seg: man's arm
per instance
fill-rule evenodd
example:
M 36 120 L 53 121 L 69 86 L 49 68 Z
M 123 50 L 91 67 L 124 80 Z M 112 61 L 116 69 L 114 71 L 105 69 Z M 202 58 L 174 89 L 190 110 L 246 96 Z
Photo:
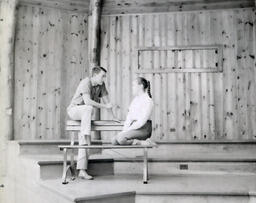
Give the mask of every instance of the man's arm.
M 97 108 L 108 108 L 106 109 L 112 108 L 112 105 L 108 103 L 107 104 L 103 104 L 96 102 L 91 99 L 89 94 L 85 93 L 84 92 L 83 97 L 84 103 L 87 105 L 89 105 L 93 106 Z
M 93 101 L 90 97 L 91 87 L 89 78 L 85 78 L 87 79 L 82 80 L 79 84 L 78 88 L 77 88 L 80 93 L 80 95 L 82 95 L 83 100 L 85 104 L 85 105 L 89 105 L 97 108 L 111 108 L 111 105 L 100 104 L 100 103 Z
M 109 96 L 107 95 L 106 95 L 102 97 L 103 103 L 106 104 L 110 104 Z M 114 112 L 113 106 L 112 105 L 111 112 L 113 119 L 119 122 L 121 121 L 116 117 L 116 116 Z

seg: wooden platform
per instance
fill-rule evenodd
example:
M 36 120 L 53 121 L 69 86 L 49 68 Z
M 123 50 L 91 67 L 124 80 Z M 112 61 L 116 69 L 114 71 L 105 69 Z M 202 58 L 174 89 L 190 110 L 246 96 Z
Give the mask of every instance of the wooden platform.
M 132 160 L 127 157 L 120 158 L 115 157 L 111 159 L 105 153 L 94 155 L 90 157 L 89 172 L 94 171 L 94 180 L 90 181 L 78 179 L 74 181 L 70 181 L 68 185 L 61 185 L 62 159 L 61 154 L 56 153 L 47 150 L 49 146 L 52 150 L 60 144 L 65 144 L 67 141 L 43 141 L 43 145 L 38 141 L 25 141 L 18 143 L 13 141 L 9 143 L 8 150 L 14 153 L 9 154 L 8 160 L 12 160 L 8 165 L 8 179 L 5 183 L 5 188 L 12 192 L 6 194 L 13 194 L 14 191 L 18 191 L 15 196 L 8 196 L 12 198 L 5 202 L 15 203 L 19 201 L 30 203 L 44 201 L 51 203 L 59 202 L 66 203 L 72 203 L 113 202 L 117 203 L 121 202 L 138 203 L 170 202 L 181 203 L 203 203 L 207 202 L 222 203 L 254 203 L 252 199 L 256 190 L 256 181 L 255 164 L 256 158 L 255 147 L 255 143 L 240 144 L 242 143 L 233 144 L 229 143 L 209 144 L 204 145 L 200 144 L 159 144 L 158 150 L 171 153 L 173 159 L 165 160 L 159 160 L 154 157 L 149 157 L 149 184 L 145 185 L 141 184 L 141 169 L 140 158 L 132 153 L 128 154 L 136 158 Z M 189 165 L 186 171 L 179 166 L 185 164 Z M 210 153 L 212 159 L 218 160 L 218 162 L 211 162 L 209 158 Z M 34 153 L 37 149 L 38 153 Z M 238 155 L 240 152 L 240 160 Z M 201 160 L 205 158 L 204 162 Z
M 58 193 L 64 197 L 69 199 L 73 199 L 74 202 L 80 202 L 88 200 L 97 199 L 97 197 L 113 194 L 118 194 L 135 191 L 136 195 L 136 202 L 148 202 L 144 199 L 158 197 L 158 202 L 166 202 L 166 198 L 169 198 L 169 203 L 175 200 L 178 202 L 185 202 L 184 200 L 188 197 L 190 198 L 190 202 L 195 202 L 195 199 L 202 199 L 197 202 L 208 202 L 207 199 L 211 201 L 209 202 L 222 203 L 225 198 L 225 202 L 241 203 L 248 202 L 249 191 L 254 191 L 256 188 L 255 181 L 256 183 L 256 176 L 232 175 L 228 176 L 218 175 L 184 175 L 162 176 L 152 176 L 150 180 L 151 184 L 145 185 L 141 184 L 139 176 L 133 175 L 120 176 L 120 175 L 113 176 L 101 176 L 92 181 L 76 180 L 68 185 L 62 185 L 58 182 L 61 179 L 55 180 L 49 180 L 41 182 L 42 185 L 50 190 Z

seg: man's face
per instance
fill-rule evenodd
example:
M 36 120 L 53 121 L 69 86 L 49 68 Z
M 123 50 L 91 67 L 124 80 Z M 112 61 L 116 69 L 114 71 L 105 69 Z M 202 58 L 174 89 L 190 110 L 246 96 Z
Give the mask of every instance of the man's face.
M 102 85 L 105 80 L 106 76 L 106 73 L 104 71 L 100 71 L 99 73 L 95 75 L 95 80 L 98 85 Z

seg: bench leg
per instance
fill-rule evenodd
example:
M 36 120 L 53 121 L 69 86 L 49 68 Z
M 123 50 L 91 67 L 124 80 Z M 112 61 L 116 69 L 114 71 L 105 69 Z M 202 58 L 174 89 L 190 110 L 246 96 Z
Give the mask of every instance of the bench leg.
M 68 183 L 66 179 L 67 179 L 67 173 L 70 167 L 71 166 L 67 166 L 67 148 L 64 148 L 63 151 L 64 155 L 63 164 L 63 169 L 62 180 L 62 184 L 67 184 Z
M 70 158 L 70 165 L 71 177 L 72 175 L 71 180 L 75 180 L 75 171 L 74 156 L 74 149 L 71 149 Z M 74 146 L 75 138 L 75 133 L 73 130 L 71 133 L 71 141 L 70 145 L 73 146 Z
M 147 148 L 144 148 L 144 161 L 143 166 L 144 164 L 143 169 L 143 183 L 146 184 L 148 183 L 148 157 L 146 156 L 148 156 L 147 152 Z

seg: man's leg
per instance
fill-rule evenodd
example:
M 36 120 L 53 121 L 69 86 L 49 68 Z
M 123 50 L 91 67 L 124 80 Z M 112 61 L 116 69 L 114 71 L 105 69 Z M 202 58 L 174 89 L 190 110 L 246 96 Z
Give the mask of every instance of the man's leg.
M 88 159 L 88 155 L 87 150 L 83 149 L 79 149 L 78 151 L 77 164 L 77 168 L 78 170 L 83 169 L 87 169 L 88 165 L 87 161 Z M 80 145 L 86 145 L 87 143 L 87 139 L 85 139 L 89 136 L 82 135 L 81 132 L 78 134 L 79 144 Z
M 81 128 L 80 132 L 81 136 L 79 138 L 79 145 L 83 145 L 86 144 L 90 145 L 91 143 L 91 120 L 93 109 L 93 107 L 91 106 L 84 105 L 81 107 L 83 114 L 82 112 L 81 119 Z M 77 168 L 79 171 L 79 177 L 81 177 L 87 179 L 92 179 L 92 177 L 91 176 L 87 174 L 86 170 L 88 169 L 88 164 L 89 150 L 81 149 L 78 150 L 78 155 Z
M 89 149 L 79 149 L 78 152 L 77 164 L 77 168 L 79 171 L 79 172 L 78 176 L 84 179 L 87 179 L 90 180 L 94 178 L 88 174 L 87 171 L 88 167 Z M 91 136 L 87 135 L 81 135 L 80 133 L 79 144 L 79 145 L 83 145 L 86 144 L 91 145 Z
M 78 137 L 79 141 L 79 145 L 91 144 L 90 136 L 91 132 L 91 119 L 93 110 L 93 106 L 84 105 L 80 105 L 82 106 L 77 106 L 72 108 L 69 113 L 69 115 L 72 119 L 77 120 L 81 120 L 81 129 Z M 77 164 L 77 168 L 79 171 L 79 176 L 88 179 L 92 179 L 92 177 L 88 175 L 86 171 L 88 167 L 88 151 L 84 149 L 79 149 L 78 151 Z

